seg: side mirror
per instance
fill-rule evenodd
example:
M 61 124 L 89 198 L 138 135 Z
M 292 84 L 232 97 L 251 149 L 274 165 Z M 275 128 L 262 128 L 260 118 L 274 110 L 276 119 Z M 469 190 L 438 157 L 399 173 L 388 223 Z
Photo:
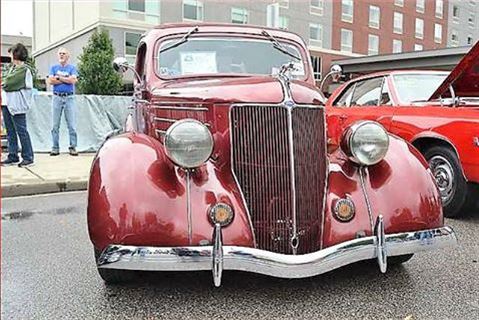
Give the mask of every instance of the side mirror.
M 338 82 L 342 74 L 342 68 L 338 65 L 332 65 L 330 71 L 330 72 L 332 79 L 333 82 Z
M 120 73 L 124 73 L 128 70 L 129 66 L 127 59 L 124 57 L 116 57 L 113 62 L 113 66 L 114 70 Z
M 339 82 L 340 79 L 342 75 L 342 68 L 338 65 L 332 65 L 330 69 L 330 71 L 323 79 L 320 85 L 320 91 L 324 93 L 323 88 L 325 83 L 328 77 L 331 77 L 332 81 L 336 83 Z
M 133 66 L 130 65 L 125 57 L 116 57 L 113 62 L 113 66 L 114 70 L 122 74 L 128 71 L 128 69 L 132 70 L 132 71 L 135 75 L 136 79 L 138 83 L 142 83 L 142 79 L 140 77 L 138 73 Z

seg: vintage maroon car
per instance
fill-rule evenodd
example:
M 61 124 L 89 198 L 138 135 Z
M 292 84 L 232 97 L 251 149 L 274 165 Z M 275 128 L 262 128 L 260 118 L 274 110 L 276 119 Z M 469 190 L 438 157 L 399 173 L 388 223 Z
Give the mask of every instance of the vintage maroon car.
M 88 192 L 88 226 L 100 275 L 107 282 L 123 281 L 131 275 L 130 270 L 169 271 L 211 270 L 216 287 L 220 285 L 223 270 L 244 270 L 278 277 L 295 278 L 313 276 L 360 260 L 377 259 L 382 272 L 386 271 L 387 264 L 405 262 L 416 252 L 455 244 L 455 233 L 444 225 L 440 196 L 425 161 L 415 148 L 401 139 L 389 135 L 379 124 L 369 121 L 357 121 L 345 130 L 341 148 L 327 149 L 325 110 L 322 96 L 315 86 L 309 53 L 303 40 L 295 34 L 268 28 L 222 24 L 175 24 L 157 27 L 141 38 L 134 70 L 123 58 L 115 59 L 114 67 L 120 71 L 133 70 L 136 75 L 134 108 L 127 122 L 127 132 L 107 139 L 98 152 L 92 166 Z
M 359 120 L 373 120 L 378 122 L 391 133 L 405 139 L 414 145 L 424 156 L 428 162 L 440 190 L 445 216 L 453 217 L 475 206 L 478 200 L 476 194 L 479 181 L 479 41 L 451 72 L 409 70 L 411 71 L 392 71 L 377 73 L 359 77 L 346 83 L 336 90 L 326 103 L 327 109 L 329 131 L 332 141 L 338 143 L 344 129 Z

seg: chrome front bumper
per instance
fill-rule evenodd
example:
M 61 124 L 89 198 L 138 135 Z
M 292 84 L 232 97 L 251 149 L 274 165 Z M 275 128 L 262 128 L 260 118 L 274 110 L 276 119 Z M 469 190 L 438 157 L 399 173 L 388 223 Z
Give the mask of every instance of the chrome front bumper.
M 185 271 L 212 270 L 215 286 L 220 286 L 222 270 L 238 270 L 258 273 L 281 278 L 300 278 L 314 276 L 358 261 L 377 258 L 381 272 L 386 272 L 387 266 L 387 257 L 414 253 L 454 245 L 457 241 L 454 231 L 448 227 L 392 234 L 385 234 L 383 219 L 380 215 L 376 221 L 375 235 L 352 240 L 312 253 L 301 255 L 286 255 L 248 247 L 226 246 L 222 245 L 221 227 L 217 224 L 214 229 L 213 238 L 214 242 L 212 246 L 178 247 L 146 247 L 111 245 L 104 250 L 98 261 L 98 268 L 155 271 Z

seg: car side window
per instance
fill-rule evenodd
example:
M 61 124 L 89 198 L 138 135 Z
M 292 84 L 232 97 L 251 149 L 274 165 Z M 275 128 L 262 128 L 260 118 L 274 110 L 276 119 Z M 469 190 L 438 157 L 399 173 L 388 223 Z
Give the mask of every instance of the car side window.
M 141 79 L 145 79 L 144 78 L 146 71 L 147 59 L 145 59 L 146 51 L 146 44 L 142 43 L 139 48 L 136 60 L 136 64 L 135 66 L 138 73 Z
M 353 92 L 354 91 L 355 83 L 352 83 L 341 95 L 336 101 L 334 104 L 335 106 L 342 107 L 349 107 Z
M 381 98 L 379 104 L 380 105 L 392 105 L 392 101 L 390 97 L 390 93 L 388 84 L 387 79 L 388 78 L 384 78 L 384 80 L 381 92 Z
M 353 106 L 378 106 L 382 88 L 382 86 L 384 77 L 379 77 L 377 78 L 369 79 L 357 82 L 356 86 L 350 105 Z

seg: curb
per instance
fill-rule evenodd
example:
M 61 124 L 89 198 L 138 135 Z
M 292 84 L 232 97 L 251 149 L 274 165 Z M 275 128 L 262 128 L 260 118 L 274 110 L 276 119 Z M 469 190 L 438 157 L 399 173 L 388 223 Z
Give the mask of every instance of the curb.
M 47 181 L 42 183 L 28 184 L 18 184 L 14 185 L 2 186 L 2 198 L 33 195 L 49 193 L 55 193 L 73 191 L 77 191 L 86 190 L 88 182 L 87 180 L 81 181 Z

